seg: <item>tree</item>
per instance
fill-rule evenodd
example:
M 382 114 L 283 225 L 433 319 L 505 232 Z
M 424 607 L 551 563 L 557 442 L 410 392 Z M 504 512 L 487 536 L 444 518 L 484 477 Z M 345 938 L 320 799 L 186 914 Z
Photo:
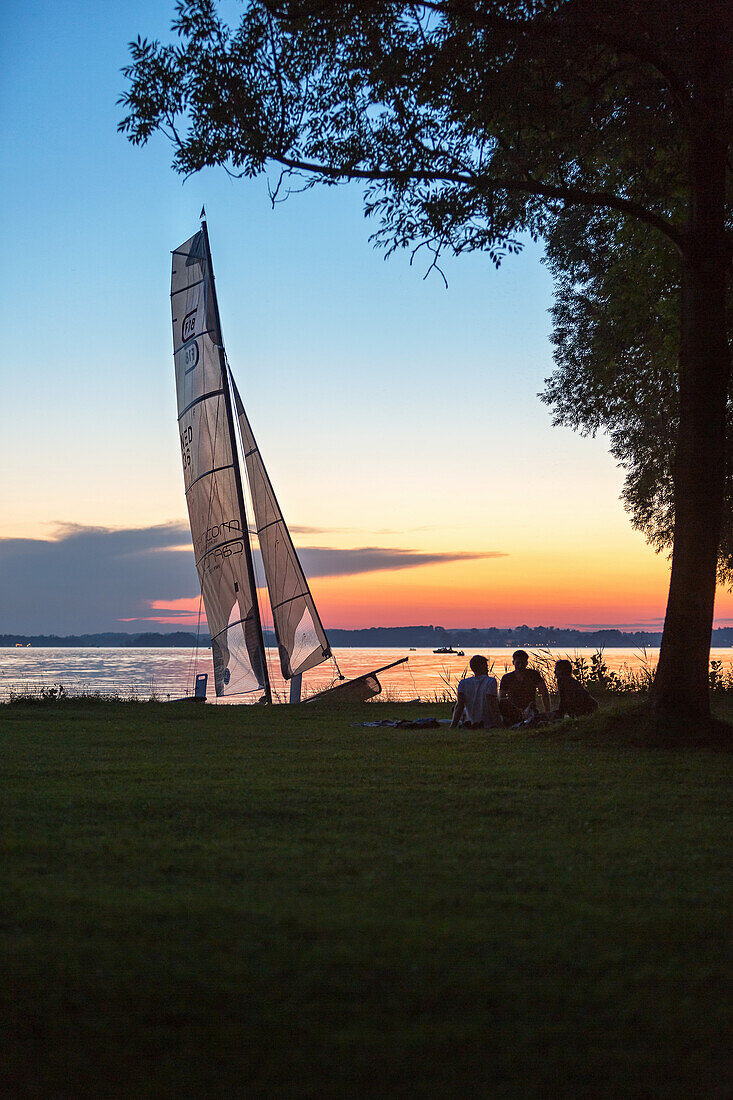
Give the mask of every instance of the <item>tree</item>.
M 603 210 L 590 212 L 573 209 L 560 214 L 546 236 L 546 261 L 555 278 L 556 299 L 552 310 L 556 368 L 539 397 L 553 408 L 553 422 L 593 436 L 601 429 L 608 434 L 611 452 L 627 472 L 622 497 L 633 524 L 658 552 L 671 550 L 674 533 L 674 493 L 673 460 L 679 423 L 678 367 L 680 348 L 679 313 L 679 273 L 674 252 L 659 236 L 640 223 L 609 218 Z M 718 563 L 718 583 L 733 586 L 733 401 L 728 403 L 726 491 Z
M 679 418 L 674 460 L 674 538 L 670 590 L 651 711 L 659 722 L 685 730 L 703 726 L 710 719 L 707 673 L 725 485 L 727 396 L 731 377 L 724 309 L 732 243 L 726 232 L 727 108 L 731 59 L 730 18 L 725 0 L 478 0 L 437 0 L 425 4 L 396 0 L 247 0 L 239 26 L 229 27 L 218 15 L 214 0 L 179 0 L 174 26 L 181 41 L 171 46 L 139 39 L 133 46 L 121 129 L 137 144 L 161 130 L 175 143 L 174 167 L 185 174 L 213 164 L 247 177 L 273 166 L 303 176 L 306 184 L 364 180 L 366 213 L 377 219 L 376 241 L 387 247 L 460 252 L 482 248 L 497 265 L 523 234 L 547 235 L 563 213 L 579 209 L 646 226 L 675 250 L 680 273 Z M 667 187 L 664 170 L 672 165 L 675 188 Z

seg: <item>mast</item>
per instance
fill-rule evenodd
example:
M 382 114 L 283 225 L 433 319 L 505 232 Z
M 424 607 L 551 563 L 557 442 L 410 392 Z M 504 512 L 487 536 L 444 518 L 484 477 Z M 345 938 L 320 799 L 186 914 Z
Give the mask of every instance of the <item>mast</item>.
M 228 430 L 231 438 L 233 467 L 237 497 L 243 526 L 242 538 L 248 575 L 252 591 L 254 619 L 262 654 L 265 698 L 265 703 L 272 704 L 272 694 L 259 606 L 243 491 L 238 450 L 236 440 L 228 371 L 225 358 L 221 325 L 206 218 L 203 209 L 201 222 L 213 297 L 213 302 L 219 338 L 218 351 Z

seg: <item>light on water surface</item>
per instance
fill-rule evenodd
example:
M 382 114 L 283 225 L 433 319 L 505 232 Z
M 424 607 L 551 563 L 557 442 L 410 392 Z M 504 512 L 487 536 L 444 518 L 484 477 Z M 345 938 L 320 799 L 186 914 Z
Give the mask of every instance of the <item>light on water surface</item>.
M 140 648 L 35 647 L 29 648 L 0 648 L 0 699 L 7 700 L 12 693 L 37 693 L 60 683 L 68 695 L 83 693 L 115 694 L 122 698 L 173 699 L 192 693 L 195 673 L 209 673 L 209 701 L 214 703 L 212 658 L 208 649 L 163 647 Z M 350 648 L 335 653 L 345 677 L 359 676 L 407 655 L 410 662 L 379 675 L 384 690 L 380 699 L 394 701 L 420 699 L 429 703 L 455 692 L 458 680 L 468 673 L 468 662 L 473 652 L 483 652 L 497 678 L 512 669 L 511 649 L 466 650 L 464 656 L 434 654 L 430 649 Z M 608 649 L 602 653 L 609 671 L 654 669 L 658 656 L 658 648 L 642 652 L 634 649 Z M 335 671 L 330 661 L 304 676 L 304 695 L 325 689 L 334 681 Z M 274 697 L 281 701 L 287 698 L 288 688 L 280 675 L 276 650 L 267 650 Z M 584 657 L 589 663 L 594 649 L 557 650 L 540 650 L 541 667 L 560 657 Z M 725 669 L 731 668 L 731 649 L 711 650 L 711 660 L 721 660 Z M 259 693 L 221 699 L 220 703 L 254 703 Z

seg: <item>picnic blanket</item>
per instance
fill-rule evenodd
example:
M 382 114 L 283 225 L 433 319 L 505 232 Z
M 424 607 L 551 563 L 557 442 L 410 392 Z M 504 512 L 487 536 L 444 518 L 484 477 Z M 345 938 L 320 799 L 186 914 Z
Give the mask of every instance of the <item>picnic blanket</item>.
M 450 720 L 439 720 L 433 717 L 429 717 L 415 720 L 401 719 L 389 719 L 373 722 L 366 722 L 359 724 L 364 727 L 386 727 L 398 729 L 431 729 L 438 728 L 442 725 L 450 723 Z

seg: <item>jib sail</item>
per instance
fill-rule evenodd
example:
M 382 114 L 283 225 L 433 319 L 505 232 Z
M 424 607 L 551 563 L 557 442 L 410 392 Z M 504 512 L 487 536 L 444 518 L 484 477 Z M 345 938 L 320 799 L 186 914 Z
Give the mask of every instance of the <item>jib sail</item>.
M 274 626 L 278 644 L 282 674 L 286 680 L 315 667 L 332 657 L 327 637 L 256 442 L 235 383 L 232 377 L 235 408 L 238 417 L 251 498 L 270 600 Z

